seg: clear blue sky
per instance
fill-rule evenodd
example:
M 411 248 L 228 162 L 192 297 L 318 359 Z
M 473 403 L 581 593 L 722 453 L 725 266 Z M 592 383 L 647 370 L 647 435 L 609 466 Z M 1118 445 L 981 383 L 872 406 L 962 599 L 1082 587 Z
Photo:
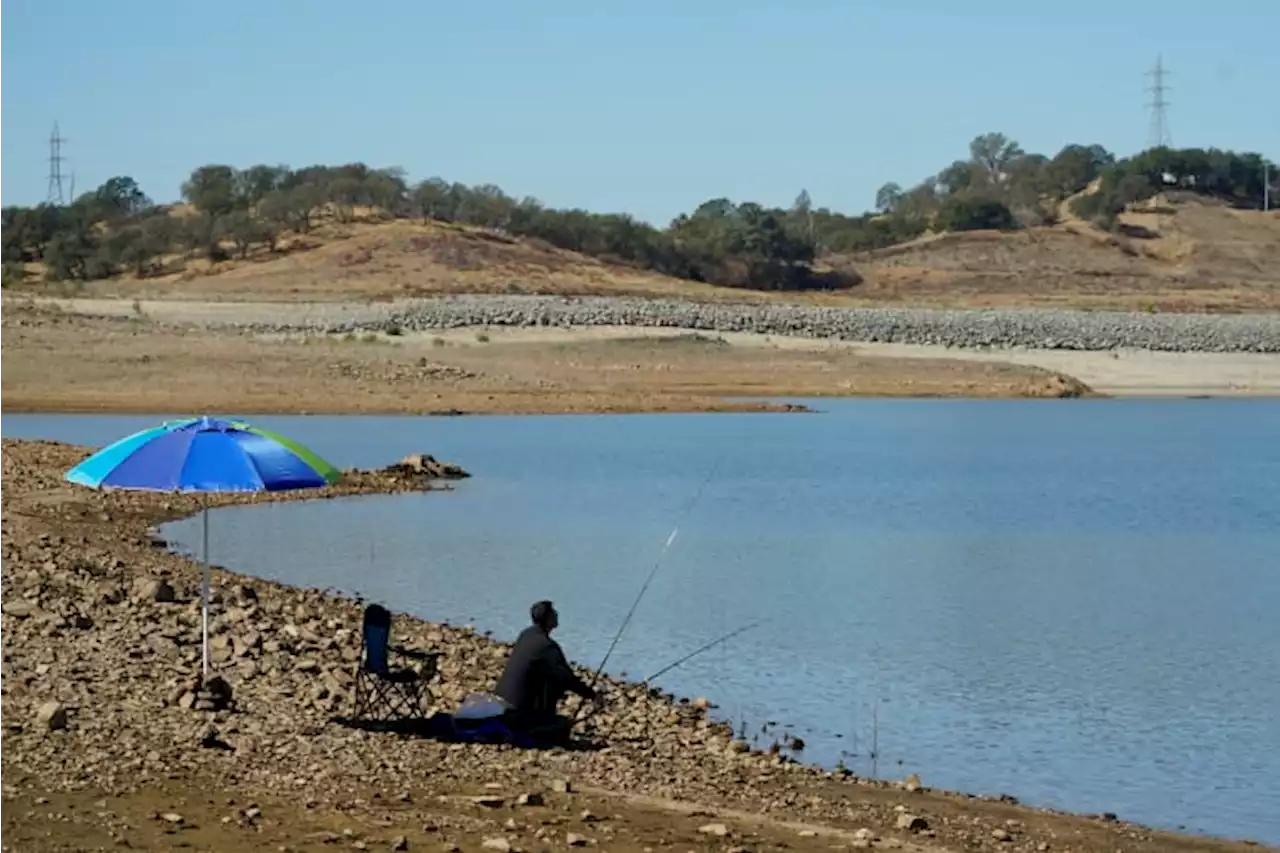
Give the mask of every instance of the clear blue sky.
M 876 188 L 890 179 L 907 186 L 965 154 L 971 137 L 1000 130 L 1032 150 L 1051 154 L 1067 142 L 1099 143 L 1123 155 L 1147 147 L 1146 71 L 1161 52 L 1170 71 L 1169 120 L 1174 145 L 1256 150 L 1280 160 L 1277 46 L 1278 0 L 1094 0 L 972 3 L 959 0 L 541 0 L 369 0 L 227 0 L 213 5 L 182 0 L 4 0 L 2 22 L 3 204 L 36 203 L 45 198 L 49 129 L 59 120 L 78 193 L 118 174 L 133 176 L 156 201 L 173 201 L 192 166 L 363 162 L 405 167 L 413 181 L 435 175 L 468 183 L 491 182 L 548 204 L 631 213 L 659 224 L 711 197 L 787 205 L 806 187 L 817 205 L 858 212 L 871 206 Z

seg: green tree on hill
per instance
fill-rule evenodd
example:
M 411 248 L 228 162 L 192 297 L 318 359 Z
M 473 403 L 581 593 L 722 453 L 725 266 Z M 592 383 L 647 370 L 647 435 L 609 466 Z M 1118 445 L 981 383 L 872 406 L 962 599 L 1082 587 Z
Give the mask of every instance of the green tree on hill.
M 887 214 L 898 212 L 903 196 L 902 188 L 896 182 L 888 182 L 877 191 L 875 198 L 875 210 Z
M 1021 146 L 1001 133 L 988 133 L 975 138 L 970 144 L 970 161 L 976 170 L 978 179 L 989 185 L 999 184 L 1006 180 L 1010 166 L 1025 155 Z
M 233 174 L 233 195 L 244 208 L 256 208 L 267 198 L 281 192 L 284 188 L 291 171 L 285 166 L 256 165 Z
M 88 278 L 92 269 L 90 263 L 98 249 L 98 243 L 88 228 L 68 227 L 57 233 L 50 239 L 43 256 L 51 278 L 56 281 L 62 281 Z
M 165 211 L 155 215 L 143 217 L 138 221 L 127 226 L 120 233 L 127 238 L 118 248 L 118 261 L 132 270 L 136 276 L 143 277 L 151 273 L 157 260 L 172 248 L 178 230 L 173 219 Z
M 1103 170 L 1114 164 L 1116 158 L 1099 145 L 1067 145 L 1056 154 L 1045 166 L 1045 180 L 1047 189 L 1055 199 L 1061 200 L 1080 192 L 1100 176 Z
M 998 199 L 973 195 L 961 195 L 946 199 L 942 204 L 935 218 L 935 227 L 940 230 L 957 232 L 971 230 L 1005 230 L 1015 228 L 1016 224 L 1013 215 L 1008 206 Z
M 243 204 L 242 196 L 238 196 L 236 170 L 226 165 L 210 165 L 197 168 L 182 186 L 181 190 L 183 199 L 201 212 L 216 217 L 228 214 Z
M 125 176 L 111 178 L 95 190 L 80 197 L 73 205 L 83 209 L 87 218 L 93 221 L 117 222 L 139 214 L 151 207 L 152 203 L 133 178 Z

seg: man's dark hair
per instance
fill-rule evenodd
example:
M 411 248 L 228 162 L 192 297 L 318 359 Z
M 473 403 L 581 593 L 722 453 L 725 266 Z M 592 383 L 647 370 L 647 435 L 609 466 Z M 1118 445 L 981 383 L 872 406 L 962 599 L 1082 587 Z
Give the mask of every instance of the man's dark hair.
M 533 624 L 543 627 L 547 624 L 554 609 L 552 602 L 548 600 L 541 600 L 532 605 L 530 612 Z

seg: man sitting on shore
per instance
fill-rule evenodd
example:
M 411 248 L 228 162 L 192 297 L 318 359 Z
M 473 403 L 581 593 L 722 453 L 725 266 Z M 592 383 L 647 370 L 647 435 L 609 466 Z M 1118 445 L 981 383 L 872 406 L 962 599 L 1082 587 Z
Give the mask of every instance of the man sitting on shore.
M 603 704 L 603 697 L 578 677 L 570 667 L 560 646 L 550 635 L 558 625 L 558 614 L 551 601 L 536 602 L 531 608 L 532 624 L 520 634 L 511 652 L 494 692 L 507 704 L 505 719 L 512 728 L 526 733 L 541 741 L 556 743 L 567 741 L 572 722 L 557 713 L 557 705 L 567 692 L 572 692 L 599 705 Z

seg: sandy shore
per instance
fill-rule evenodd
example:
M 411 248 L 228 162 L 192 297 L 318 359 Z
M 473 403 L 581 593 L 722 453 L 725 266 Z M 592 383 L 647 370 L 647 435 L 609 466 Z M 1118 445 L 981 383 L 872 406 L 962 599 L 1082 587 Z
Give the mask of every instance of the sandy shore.
M 890 361 L 924 360 L 929 362 L 950 361 L 1031 367 L 1075 378 L 1095 392 L 1106 396 L 1178 397 L 1201 396 L 1230 397 L 1280 396 L 1280 354 L 1182 353 L 1123 350 L 1104 352 L 1031 349 L 973 350 L 940 346 L 879 343 L 854 343 L 746 333 L 720 333 L 714 336 L 737 348 L 816 353 L 838 351 Z M 683 330 L 595 327 L 568 329 L 490 329 L 487 333 L 493 343 L 559 343 L 593 341 L 678 338 L 689 333 Z M 433 335 L 465 346 L 475 337 L 473 329 L 454 329 Z
M 278 318 L 282 309 L 306 315 L 309 307 L 270 303 L 92 299 L 34 300 L 6 297 L 4 313 L 4 411 L 172 411 L 204 407 L 253 412 L 473 413 L 713 411 L 771 408 L 741 401 L 745 397 L 906 396 L 1051 397 L 1093 393 L 1110 396 L 1237 397 L 1280 395 L 1280 354 L 950 348 L 941 346 L 851 342 L 737 332 L 693 332 L 678 328 L 596 327 L 468 327 L 387 335 L 253 334 L 215 327 Z M 311 306 L 328 317 L 359 314 L 369 306 L 354 303 Z
M 954 358 L 967 361 L 1031 366 L 1071 376 L 1100 394 L 1119 397 L 1280 397 L 1280 354 L 1174 353 L 1127 350 L 1096 352 L 1056 350 L 1022 350 L 976 351 L 889 344 L 860 345 L 855 351 L 891 358 Z
M 736 344 L 720 338 L 686 332 L 668 336 L 616 335 L 597 329 L 538 339 L 498 330 L 464 329 L 433 335 L 273 335 L 210 329 L 142 316 L 90 316 L 11 304 L 4 309 L 3 411 L 78 412 L 207 411 L 255 413 L 528 413 L 721 411 L 780 409 L 780 405 L 745 401 L 741 398 L 859 396 L 1062 397 L 1088 393 L 1081 383 L 1034 366 L 865 355 L 848 348 L 805 349 Z
M 312 851 L 337 849 L 448 850 L 564 850 L 580 846 L 618 851 L 899 849 L 903 850 L 1244 851 L 1257 846 L 1153 831 L 1106 816 L 1072 816 L 1019 806 L 1010 798 L 977 799 L 910 784 L 869 781 L 805 766 L 785 754 L 740 743 L 699 706 L 606 680 L 614 699 L 596 727 L 596 748 L 529 753 L 499 747 L 455 746 L 342 725 L 358 643 L 358 603 L 215 570 L 214 664 L 235 689 L 232 708 L 196 711 L 187 700 L 199 668 L 198 566 L 155 545 L 150 527 L 193 510 L 193 499 L 141 494 L 99 494 L 63 483 L 60 474 L 89 451 L 59 443 L 3 441 L 4 834 L 8 849 L 77 850 L 97 848 Z M 433 685 L 439 707 L 451 708 L 465 692 L 492 683 L 506 648 L 469 630 L 400 617 L 395 628 L 400 643 L 442 651 L 441 679 Z M 365 474 L 329 494 L 423 487 L 429 483 Z

